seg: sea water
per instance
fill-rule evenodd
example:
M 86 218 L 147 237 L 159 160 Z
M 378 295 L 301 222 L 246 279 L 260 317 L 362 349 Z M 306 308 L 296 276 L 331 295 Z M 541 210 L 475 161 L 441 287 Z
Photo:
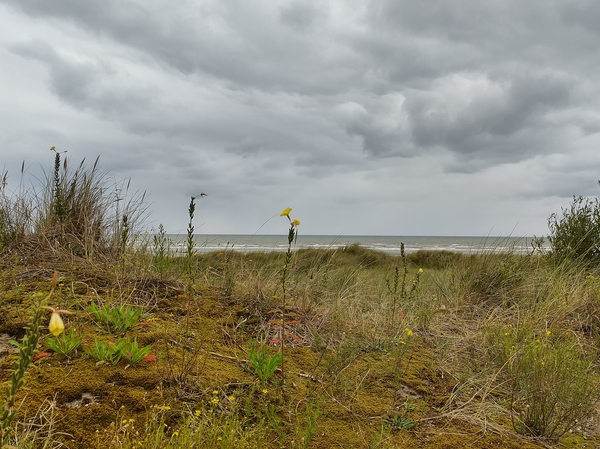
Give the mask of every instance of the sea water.
M 532 251 L 532 237 L 437 236 L 384 236 L 332 235 L 305 235 L 299 234 L 293 248 L 339 249 L 349 245 L 357 244 L 369 249 L 384 252 L 390 254 L 399 254 L 403 242 L 406 254 L 420 250 L 428 250 L 437 251 L 444 250 L 461 253 L 502 252 L 512 252 L 518 254 L 525 254 Z M 286 251 L 288 246 L 287 235 L 250 235 L 200 234 L 194 236 L 194 252 L 203 253 L 228 250 L 243 252 L 263 252 Z M 187 235 L 167 235 L 171 251 L 178 253 L 185 253 L 187 246 Z

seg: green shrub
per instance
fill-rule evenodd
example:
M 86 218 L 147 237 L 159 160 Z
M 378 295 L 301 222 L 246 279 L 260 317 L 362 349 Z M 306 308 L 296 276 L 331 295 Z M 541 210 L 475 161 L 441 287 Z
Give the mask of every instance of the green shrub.
M 570 339 L 558 340 L 551 339 L 549 330 L 546 335 L 532 339 L 518 346 L 513 362 L 509 366 L 513 381 L 511 395 L 512 400 L 513 424 L 517 432 L 538 437 L 559 438 L 592 415 L 598 398 L 599 379 L 593 368 L 592 363 L 582 354 L 575 341 Z
M 514 325 L 494 326 L 488 329 L 486 346 L 489 359 L 501 373 L 499 377 L 501 384 L 507 386 L 513 425 L 517 432 L 536 437 L 559 438 L 592 416 L 598 397 L 599 378 L 589 357 L 585 353 L 575 335 L 571 333 L 556 335 L 550 330 L 534 329 L 527 325 Z
M 580 259 L 585 262 L 594 263 L 600 262 L 600 202 L 597 198 L 593 199 L 575 196 L 568 209 L 563 209 L 561 217 L 554 213 L 548 218 L 548 224 L 550 231 L 549 239 L 551 246 L 551 252 L 559 261 Z

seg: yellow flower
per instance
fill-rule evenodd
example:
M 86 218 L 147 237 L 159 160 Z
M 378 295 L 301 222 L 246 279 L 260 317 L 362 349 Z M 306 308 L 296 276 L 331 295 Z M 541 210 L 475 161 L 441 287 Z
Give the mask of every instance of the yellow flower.
M 52 146 L 50 149 L 50 151 L 56 151 L 55 148 L 55 146 Z
M 294 226 L 298 226 L 300 225 L 300 221 L 299 220 L 295 218 L 292 222 Z
M 405 331 L 408 337 L 411 337 L 413 335 L 413 331 L 407 328 L 405 328 Z
M 235 396 L 232 395 L 228 397 L 229 401 L 231 402 L 235 402 L 236 399 Z
M 267 394 L 268 393 L 268 389 L 263 389 L 262 392 L 263 394 Z
M 195 410 L 194 415 L 197 417 L 199 417 L 201 413 L 201 410 L 197 410 L 199 409 Z
M 288 207 L 281 212 L 280 216 L 287 216 L 289 219 L 289 215 L 292 210 L 292 208 Z
M 420 274 L 424 272 L 422 268 L 419 268 L 418 273 Z
M 57 337 L 64 331 L 65 327 L 62 319 L 60 315 L 57 311 L 54 311 L 51 316 L 48 328 L 51 333 L 56 337 Z
M 549 331 L 546 331 L 546 336 L 550 336 L 551 335 L 551 331 L 547 330 Z
M 219 403 L 219 400 L 217 398 L 213 398 L 210 400 L 211 404 L 215 405 Z

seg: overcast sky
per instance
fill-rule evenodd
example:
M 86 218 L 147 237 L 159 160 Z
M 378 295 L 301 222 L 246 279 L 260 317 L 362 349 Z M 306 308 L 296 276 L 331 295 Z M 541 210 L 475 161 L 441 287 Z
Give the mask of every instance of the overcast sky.
M 547 235 L 547 216 L 567 206 L 573 195 L 597 195 L 600 169 L 600 2 L 592 0 L 557 1 L 405 0 L 207 0 L 0 0 L 0 167 L 9 171 L 9 186 L 17 187 L 22 160 L 32 175 L 52 168 L 53 154 L 47 150 L 54 145 L 74 162 L 100 157 L 101 166 L 117 179 L 131 178 L 132 190 L 147 191 L 151 213 L 146 226 L 164 225 L 168 233 L 185 233 L 189 197 L 205 191 L 208 195 L 197 202 L 196 229 L 200 233 L 286 234 L 285 219 L 270 217 L 291 206 L 304 234 L 443 235 Z

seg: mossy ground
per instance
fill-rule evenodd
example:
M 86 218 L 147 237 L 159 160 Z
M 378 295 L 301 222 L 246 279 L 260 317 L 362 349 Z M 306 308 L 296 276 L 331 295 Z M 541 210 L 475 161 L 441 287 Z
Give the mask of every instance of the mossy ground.
M 354 265 L 358 271 L 382 263 L 382 255 L 353 248 L 342 254 L 344 260 L 334 260 L 331 252 L 305 252 L 298 255 L 294 269 L 307 277 L 296 280 L 288 313 L 298 324 L 285 350 L 285 386 L 282 390 L 278 372 L 267 382 L 261 384 L 246 361 L 253 340 L 269 342 L 277 301 L 277 266 L 281 260 L 278 254 L 238 256 L 215 254 L 195 258 L 196 273 L 191 281 L 175 275 L 177 260 L 168 274 L 157 274 L 136 255 L 116 261 L 92 262 L 57 250 L 37 252 L 30 244 L 27 250 L 4 251 L 0 279 L 0 334 L 21 338 L 34 295 L 47 293 L 54 270 L 59 272 L 61 284 L 52 304 L 76 312 L 64 318 L 67 327 L 86 337 L 113 340 L 122 336 L 102 333 L 85 310 L 92 302 L 144 307 L 142 320 L 125 334 L 143 345 L 152 345 L 153 360 L 129 366 L 124 360 L 116 364 L 99 363 L 80 350 L 68 357 L 49 352 L 42 338 L 38 352 L 48 354 L 37 359 L 27 373 L 25 386 L 20 390 L 17 433 L 28 424 L 39 424 L 39 435 L 70 448 L 132 447 L 162 424 L 163 447 L 176 447 L 184 424 L 200 419 L 226 427 L 234 421 L 242 423 L 236 429 L 237 447 L 394 448 L 531 448 L 548 446 L 589 447 L 599 444 L 590 433 L 570 434 L 557 443 L 516 436 L 507 414 L 499 410 L 494 423 L 488 421 L 495 412 L 486 410 L 487 393 L 457 394 L 460 385 L 466 385 L 453 368 L 457 356 L 436 343 L 439 334 L 430 328 L 414 334 L 406 346 L 381 337 L 386 329 L 370 329 L 368 323 L 346 321 L 355 302 L 367 301 L 360 313 L 369 314 L 369 301 L 381 300 L 381 292 L 370 299 L 355 297 L 349 286 L 362 283 L 361 276 L 336 275 L 336 263 Z M 322 286 L 326 283 L 337 285 L 339 314 L 331 313 Z M 6 351 L 0 355 L 0 377 L 8 380 L 16 356 Z M 440 306 L 428 320 L 439 320 L 438 329 L 444 329 L 444 307 Z M 272 355 L 279 349 L 276 343 L 268 347 Z M 239 265 L 232 265 L 230 257 L 240 257 Z M 436 279 L 444 278 L 441 268 Z M 220 443 L 225 436 L 214 437 Z

